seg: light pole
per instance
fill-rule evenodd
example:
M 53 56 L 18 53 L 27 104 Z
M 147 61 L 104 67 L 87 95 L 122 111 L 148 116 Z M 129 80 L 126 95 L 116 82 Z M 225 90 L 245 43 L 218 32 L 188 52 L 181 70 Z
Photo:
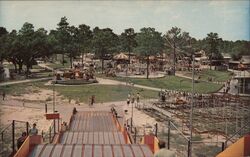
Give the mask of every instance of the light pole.
M 191 157 L 192 155 L 192 131 L 193 115 L 193 111 L 194 95 L 194 55 L 192 55 L 192 95 L 191 100 L 190 115 L 190 125 L 189 123 L 190 127 L 190 146 L 189 148 L 188 157 Z
M 55 80 L 56 82 L 55 70 L 53 69 L 54 78 L 53 81 L 53 114 L 55 111 Z
M 246 88 L 245 79 L 245 69 L 242 70 L 244 70 L 243 75 L 243 94 L 245 94 L 245 86 Z

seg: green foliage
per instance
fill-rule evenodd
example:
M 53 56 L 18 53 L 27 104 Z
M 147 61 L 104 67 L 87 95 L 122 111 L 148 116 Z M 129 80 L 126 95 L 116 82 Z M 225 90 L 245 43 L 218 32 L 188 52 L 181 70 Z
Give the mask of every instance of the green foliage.
M 116 51 L 116 47 L 118 43 L 118 37 L 111 29 L 107 28 L 103 29 L 98 29 L 100 28 L 96 27 L 93 32 L 92 49 L 92 50 L 96 55 L 102 59 L 104 58 L 105 54 L 111 54 Z
M 154 57 L 157 53 L 161 53 L 164 47 L 164 43 L 163 39 L 161 35 L 161 33 L 157 32 L 154 28 L 150 28 L 150 27 L 148 28 L 143 28 L 139 31 L 141 32 L 137 34 L 135 38 L 137 43 L 137 46 L 135 50 L 140 55 L 146 57 L 147 63 L 147 79 L 149 75 L 149 57 L 150 55 L 154 55 Z
M 120 41 L 121 51 L 129 52 L 133 52 L 132 51 L 136 46 L 137 44 L 135 39 L 136 35 L 136 33 L 135 33 L 133 28 L 127 28 L 129 29 L 125 29 L 123 33 L 121 33 L 120 37 Z
M 99 29 L 98 27 L 94 28 L 93 33 L 92 48 L 92 52 L 94 52 L 96 56 L 100 58 L 102 61 L 102 73 L 104 69 L 104 60 L 106 55 L 114 53 L 117 49 L 118 42 L 119 40 L 118 36 L 114 33 L 113 32 L 111 29 L 107 28 L 103 29 Z
M 183 54 L 190 55 L 194 51 L 190 44 L 193 44 L 196 40 L 194 38 L 190 37 L 189 33 L 181 30 L 181 28 L 176 27 L 172 27 L 164 36 L 165 41 L 167 48 L 172 49 L 177 52 L 177 54 L 181 55 Z
M 148 27 L 150 28 L 143 28 L 139 31 L 141 32 L 136 35 L 136 38 L 137 46 L 135 50 L 135 51 L 141 55 L 146 57 L 151 55 L 155 55 L 158 53 L 162 52 L 164 46 L 164 42 L 160 32 L 155 31 L 155 29 L 153 28 Z
M 79 45 L 80 51 L 81 53 L 90 52 L 91 48 L 91 43 L 93 35 L 92 31 L 90 30 L 90 26 L 84 25 L 86 24 L 81 24 L 80 26 L 79 24 L 77 35 L 76 33 L 77 42 Z
M 206 41 L 205 48 L 206 55 L 207 55 L 210 61 L 216 59 L 214 60 L 218 60 L 222 59 L 222 56 L 220 50 L 219 52 L 219 47 L 221 41 L 222 41 L 221 37 L 220 39 L 217 33 L 210 32 L 212 33 L 207 34 L 207 36 L 205 40 Z

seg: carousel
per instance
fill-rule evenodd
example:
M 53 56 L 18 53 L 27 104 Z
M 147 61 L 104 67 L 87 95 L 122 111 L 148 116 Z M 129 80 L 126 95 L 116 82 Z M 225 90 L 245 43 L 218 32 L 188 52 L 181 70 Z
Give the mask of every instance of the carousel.
M 86 84 L 97 83 L 97 81 L 95 77 L 95 72 L 93 63 L 92 65 L 91 63 L 89 67 L 84 67 L 84 68 L 76 66 L 74 68 L 70 69 L 64 69 L 64 71 L 57 71 L 55 75 L 55 80 L 53 83 L 57 84 L 72 85 L 77 85 Z
M 146 78 L 147 66 L 147 64 L 142 61 L 146 59 L 145 58 L 141 58 L 134 56 L 130 57 L 130 65 L 129 62 L 129 56 L 124 53 L 119 53 L 113 57 L 114 63 L 115 63 L 113 68 L 112 66 L 112 69 L 108 69 L 108 73 L 109 72 L 106 76 L 111 76 L 109 75 L 113 74 L 112 76 L 126 77 L 137 78 Z M 152 56 L 149 57 L 150 62 L 149 69 L 150 72 L 149 77 L 153 78 L 158 77 L 164 77 L 164 74 L 159 74 L 156 69 L 157 59 L 156 57 Z

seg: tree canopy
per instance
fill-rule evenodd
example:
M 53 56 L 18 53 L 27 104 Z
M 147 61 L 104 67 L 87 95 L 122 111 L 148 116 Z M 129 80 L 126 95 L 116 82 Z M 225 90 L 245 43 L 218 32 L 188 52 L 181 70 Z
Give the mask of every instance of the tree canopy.
M 0 63 L 4 60 L 10 61 L 14 64 L 16 72 L 22 73 L 23 66 L 26 66 L 26 74 L 28 75 L 30 69 L 35 62 L 36 59 L 42 58 L 46 58 L 50 56 L 56 56 L 56 54 L 62 54 L 63 65 L 65 63 L 64 56 L 65 55 L 69 56 L 72 66 L 72 60 L 77 56 L 82 55 L 87 52 L 93 52 L 98 58 L 102 60 L 102 70 L 104 65 L 103 63 L 107 55 L 113 54 L 115 52 L 124 51 L 130 53 L 137 53 L 145 59 L 152 55 L 156 55 L 164 53 L 168 53 L 173 54 L 173 63 L 175 64 L 177 56 L 189 56 L 197 51 L 204 50 L 210 60 L 222 58 L 222 53 L 229 53 L 234 59 L 238 59 L 243 55 L 250 55 L 250 41 L 229 41 L 221 39 L 217 33 L 210 33 L 203 39 L 196 39 L 190 36 L 189 33 L 184 31 L 177 27 L 173 27 L 162 36 L 161 33 L 150 27 L 141 29 L 140 32 L 135 32 L 133 28 L 127 28 L 120 34 L 115 34 L 111 28 L 102 28 L 96 27 L 92 30 L 87 24 L 81 24 L 77 27 L 69 24 L 66 17 L 62 17 L 57 25 L 56 29 L 49 32 L 43 28 L 35 29 L 32 23 L 25 22 L 20 30 L 13 30 L 9 32 L 4 27 L 0 27 Z
M 151 55 L 155 55 L 162 52 L 164 47 L 164 43 L 163 39 L 161 35 L 161 33 L 157 32 L 154 28 L 150 28 L 151 27 L 147 28 L 142 28 L 138 34 L 136 36 L 137 47 L 136 47 L 135 51 L 141 55 L 147 58 L 147 79 L 149 75 L 149 69 L 148 71 L 149 65 L 149 56 Z

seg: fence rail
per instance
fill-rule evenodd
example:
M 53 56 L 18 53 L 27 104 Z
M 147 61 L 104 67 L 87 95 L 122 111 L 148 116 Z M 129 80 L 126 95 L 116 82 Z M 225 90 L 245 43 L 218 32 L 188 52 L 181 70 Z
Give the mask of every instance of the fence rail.
M 1 130 L 0 135 L 1 133 L 0 144 L 0 156 L 8 156 L 15 153 L 18 148 L 17 147 L 17 139 L 21 136 L 23 132 L 26 132 L 28 136 L 30 126 L 28 122 L 16 120 L 13 120 L 11 123 Z

